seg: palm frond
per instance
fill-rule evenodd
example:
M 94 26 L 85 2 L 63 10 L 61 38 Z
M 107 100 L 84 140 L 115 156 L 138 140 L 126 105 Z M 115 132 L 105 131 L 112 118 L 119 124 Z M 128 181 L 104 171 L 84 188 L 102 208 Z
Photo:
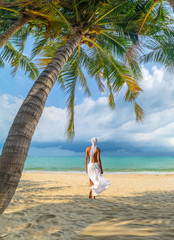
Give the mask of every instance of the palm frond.
M 131 47 L 131 51 L 130 49 L 127 55 L 126 54 L 126 59 L 125 63 L 131 70 L 131 71 L 137 80 L 142 79 L 142 75 L 139 62 L 140 57 L 140 53 L 142 53 L 141 49 L 140 49 L 139 45 L 135 45 Z
M 58 84 L 59 84 L 61 89 L 64 91 L 65 91 L 65 84 L 63 76 L 63 72 L 62 71 L 59 73 L 58 80 L 57 78 Z
M 37 55 L 39 55 L 40 56 L 36 59 L 35 60 L 37 66 L 42 69 L 46 68 L 48 64 L 52 59 L 55 55 L 58 48 L 60 48 L 63 44 L 62 42 L 58 42 L 52 41 L 49 38 L 45 41 L 47 42 L 42 41 L 37 43 L 39 47 L 38 52 L 37 51 L 37 45 L 35 45 L 34 49 L 32 51 L 33 53 L 32 58 Z M 34 52 L 35 50 L 36 48 L 36 52 Z
M 39 65 L 39 69 L 45 69 L 50 62 L 51 62 L 52 58 L 51 57 L 47 57 L 43 58 L 44 57 L 37 59 L 36 58 L 35 62 L 38 67 Z
M 136 97 L 140 94 L 141 91 L 142 93 L 142 90 L 135 79 L 132 77 L 126 74 L 123 74 L 127 85 L 128 86 L 128 90 L 125 97 L 125 101 L 135 101 Z
M 105 12 L 91 23 L 90 26 L 93 25 L 94 25 L 104 18 L 109 14 L 115 10 L 115 9 L 119 7 L 127 1 L 128 0 L 124 0 L 126 1 L 123 1 L 120 3 L 113 7 L 112 7 Z
M 159 1 L 157 0 L 155 0 L 153 4 L 147 13 L 142 23 L 138 32 L 138 35 L 140 35 L 142 29 L 145 23 L 151 12 L 155 6 Z
M 13 36 L 11 40 L 12 43 L 15 44 L 16 47 L 18 48 L 19 52 L 23 52 L 24 50 L 27 39 L 29 37 L 30 33 L 30 26 L 24 26 L 23 28 L 14 35 Z
M 4 47 L 1 53 L 1 54 L 3 61 L 7 61 L 10 65 L 12 68 L 12 73 L 14 77 L 19 67 L 25 71 L 25 75 L 26 74 L 28 73 L 30 78 L 33 80 L 34 80 L 39 76 L 39 72 L 37 68 L 31 60 L 21 53 L 17 51 L 13 45 L 8 41 Z
M 42 9 L 42 11 L 38 11 L 30 9 L 26 9 L 25 12 L 27 15 L 33 14 L 31 15 L 37 17 L 35 18 L 40 17 L 46 19 L 50 21 L 56 21 L 57 19 L 55 15 L 54 17 L 55 13 L 54 15 L 52 10 L 51 12 L 45 11 L 48 9 L 44 9 L 44 13 Z
M 113 80 L 111 79 L 117 79 L 113 82 L 115 91 L 119 91 L 122 87 L 124 83 L 126 83 L 131 92 L 135 97 L 137 96 L 137 92 L 138 90 L 141 91 L 141 89 L 138 85 L 137 81 L 132 77 L 127 73 L 129 73 L 128 69 L 124 66 L 122 66 L 114 59 L 112 55 L 109 56 L 100 45 L 89 39 L 85 39 L 91 42 L 104 54 L 106 58 L 105 58 L 108 62 L 106 66 L 105 64 L 105 69 L 104 69 L 106 77 L 107 78 L 109 78 L 112 82 Z
M 136 121 L 139 122 L 143 121 L 144 117 L 144 112 L 142 108 L 135 102 L 135 106 L 134 104 L 135 107 Z
M 80 18 L 79 14 L 78 5 L 76 2 L 76 0 L 74 0 L 73 8 L 74 7 L 75 8 L 76 18 L 77 22 L 79 22 Z
M 81 53 L 80 60 L 82 66 L 87 69 L 88 73 L 91 77 L 92 78 L 94 77 L 96 82 L 98 86 L 98 90 L 101 92 L 103 92 L 105 91 L 105 87 L 102 81 L 103 77 L 103 73 L 102 71 L 104 66 L 104 62 L 102 56 L 101 58 L 100 53 L 96 47 L 95 48 L 96 51 L 93 50 L 95 49 L 85 49 L 85 52 L 84 49 L 81 49 Z
M 49 39 L 44 37 L 40 39 L 39 40 L 38 42 L 36 38 L 31 54 L 31 57 L 32 59 L 41 52 L 43 48 L 45 45 L 49 40 Z
M 76 64 L 76 68 L 75 72 L 76 70 L 76 75 L 78 78 L 82 87 L 85 89 L 85 93 L 89 95 L 87 96 L 91 96 L 91 93 L 88 86 L 87 81 L 84 74 L 83 73 L 79 64 L 80 58 L 81 48 L 81 44 L 79 44 L 78 49 Z
M 69 139 L 73 139 L 74 135 L 74 116 L 75 96 L 75 91 L 77 83 L 78 81 L 85 90 L 85 93 L 90 97 L 91 93 L 88 86 L 87 80 L 81 68 L 81 62 L 80 55 L 81 49 L 79 44 L 79 48 L 75 50 L 74 54 L 71 56 L 65 65 L 59 76 L 58 81 L 58 82 L 62 88 L 65 92 L 65 94 L 67 97 L 67 102 L 66 100 L 68 115 L 68 120 L 67 135 Z
M 66 18 L 61 11 L 60 12 L 58 8 L 56 8 L 56 7 L 52 2 L 51 4 L 55 10 L 62 18 L 67 25 L 71 30 L 71 27 L 72 29 L 71 24 Z
M 76 71 L 76 66 L 75 64 L 71 66 L 71 69 L 70 69 L 63 74 L 64 81 L 65 85 L 65 90 L 66 88 L 65 94 L 68 95 L 67 103 L 68 115 L 68 121 L 67 134 L 69 139 L 73 139 L 74 137 L 75 132 L 74 131 L 74 114 L 75 96 L 75 91 L 77 78 Z
M 109 99 L 109 105 L 111 109 L 115 109 L 116 107 L 116 106 L 115 102 L 114 97 L 111 86 L 109 84 L 109 92 L 110 90 L 108 101 Z
M 78 66 L 77 70 L 78 76 L 79 81 L 81 85 L 85 90 L 85 92 L 88 96 L 89 98 L 91 96 L 91 92 L 89 88 L 87 83 L 87 79 L 86 79 L 84 74 L 81 68 Z
M 8 11 L 13 12 L 17 14 L 19 14 L 19 12 L 14 9 L 2 7 L 0 7 L 0 9 Z
M 112 47 L 108 42 L 107 46 L 108 44 L 108 48 L 109 46 L 111 50 L 112 48 L 114 52 L 117 53 L 118 56 L 124 56 L 122 55 L 126 54 L 126 40 L 125 40 L 123 45 L 121 42 L 122 40 L 123 39 L 118 36 L 113 36 L 110 34 L 103 32 L 102 31 L 102 35 L 104 35 L 109 42 L 114 46 Z
M 0 68 L 4 67 L 5 65 L 3 60 L 0 54 Z
M 174 71 L 174 36 L 169 36 L 171 37 L 161 38 L 157 38 L 152 40 L 148 40 L 146 43 L 146 47 L 151 51 L 148 53 L 143 55 L 140 60 L 145 63 L 150 62 L 160 63 L 168 70 L 172 72 Z

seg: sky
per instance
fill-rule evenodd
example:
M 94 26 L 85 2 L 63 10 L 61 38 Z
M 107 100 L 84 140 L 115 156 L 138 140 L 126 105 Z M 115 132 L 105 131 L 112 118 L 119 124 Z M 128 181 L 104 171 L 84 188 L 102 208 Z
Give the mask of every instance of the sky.
M 84 94 L 84 90 L 78 85 L 76 91 L 75 120 L 75 136 L 73 142 L 67 140 L 66 132 L 67 122 L 66 97 L 56 82 L 49 95 L 41 118 L 33 136 L 29 152 L 29 156 L 66 156 L 83 155 L 87 146 L 91 145 L 89 140 L 93 137 L 98 137 L 98 145 L 104 155 L 113 156 L 147 156 L 174 155 L 174 75 L 168 72 L 160 65 L 151 64 L 141 65 L 143 78 L 140 84 L 143 90 L 137 100 L 139 104 L 145 112 L 145 120 L 141 123 L 136 123 L 133 105 L 130 103 L 125 103 L 123 99 L 125 92 L 125 87 L 116 97 L 116 110 L 111 110 L 108 105 L 107 92 L 100 94 L 97 89 L 95 81 L 87 76 L 89 82 L 89 86 L 93 96 L 89 98 Z M 33 83 L 21 70 L 17 71 L 16 76 L 12 79 L 10 66 L 6 65 L 3 69 L 1 67 L 0 82 L 0 149 L 2 149 L 3 144 L 7 136 L 9 129 L 18 110 L 30 89 Z

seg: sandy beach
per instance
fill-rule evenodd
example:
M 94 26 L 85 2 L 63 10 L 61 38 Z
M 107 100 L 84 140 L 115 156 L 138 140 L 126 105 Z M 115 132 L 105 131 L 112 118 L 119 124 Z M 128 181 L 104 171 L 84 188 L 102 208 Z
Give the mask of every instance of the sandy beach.
M 109 240 L 113 239 L 122 240 L 132 239 L 145 240 L 165 240 L 174 239 L 174 174 L 162 175 L 142 175 L 134 174 L 112 175 L 105 175 L 105 177 L 111 181 L 112 185 L 95 200 L 88 198 L 88 179 L 87 175 L 74 173 L 69 174 L 59 173 L 24 173 L 15 195 L 11 203 L 6 211 L 0 218 L 0 239 L 7 240 L 15 240 L 22 239 L 26 240 L 38 239 L 42 240 L 51 239 L 59 239 L 63 240 L 76 239 L 80 240 L 85 239 L 105 239 Z

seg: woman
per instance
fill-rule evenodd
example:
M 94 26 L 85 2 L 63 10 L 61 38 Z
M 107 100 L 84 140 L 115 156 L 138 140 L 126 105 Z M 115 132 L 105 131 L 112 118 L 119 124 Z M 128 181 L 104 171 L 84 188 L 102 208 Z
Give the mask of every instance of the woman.
M 96 196 L 107 188 L 108 188 L 111 183 L 111 182 L 102 176 L 103 172 L 100 157 L 100 149 L 96 147 L 97 142 L 97 138 L 92 138 L 91 140 L 92 146 L 86 148 L 85 164 L 86 172 L 88 173 L 89 179 L 89 189 L 90 187 L 89 194 L 89 198 L 92 198 L 92 189 L 93 191 L 93 197 L 95 200 L 95 196 Z M 89 156 L 89 162 L 87 167 L 87 162 Z

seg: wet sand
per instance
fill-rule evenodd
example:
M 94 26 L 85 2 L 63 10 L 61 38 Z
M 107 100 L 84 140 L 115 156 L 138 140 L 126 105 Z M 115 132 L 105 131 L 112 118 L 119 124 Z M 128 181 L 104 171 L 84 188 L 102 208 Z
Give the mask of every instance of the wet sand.
M 136 174 L 112 175 L 105 175 L 105 177 L 111 181 L 112 185 L 95 200 L 88 198 L 88 176 L 84 174 L 42 173 L 24 173 L 15 195 L 7 210 L 0 218 L 0 239 L 7 240 L 33 240 L 37 239 L 42 240 L 50 239 L 73 240 L 80 240 L 84 239 L 97 240 L 116 240 L 170 240 L 174 240 L 174 175 L 140 175 Z

